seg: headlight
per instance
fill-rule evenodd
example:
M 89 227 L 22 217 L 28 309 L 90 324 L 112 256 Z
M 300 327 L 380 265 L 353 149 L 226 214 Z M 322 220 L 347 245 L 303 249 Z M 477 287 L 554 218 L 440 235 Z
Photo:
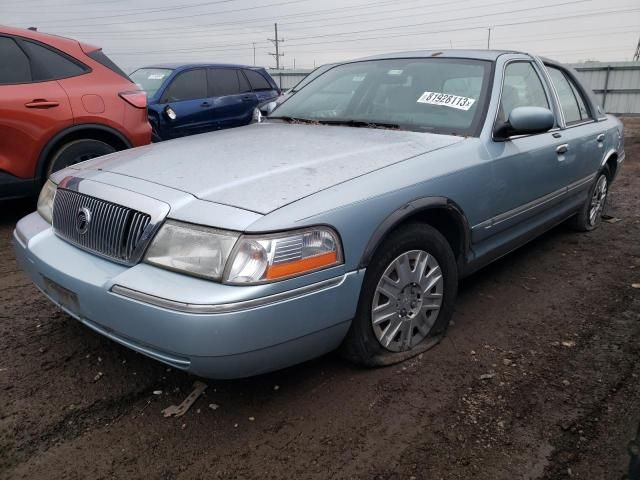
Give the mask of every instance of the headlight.
M 227 259 L 240 234 L 207 227 L 168 220 L 162 227 L 156 236 L 147 253 L 145 259 L 149 263 L 169 269 L 215 280 L 221 280 Z
M 224 279 L 226 283 L 239 284 L 253 284 L 279 280 L 296 276 L 337 265 L 343 262 L 341 246 L 337 234 L 332 230 L 326 227 L 315 227 L 313 228 L 279 234 L 258 236 L 243 236 L 237 243 L 229 260 Z
M 38 212 L 44 220 L 51 224 L 52 220 L 53 203 L 57 187 L 51 180 L 47 180 L 42 189 L 39 195 L 37 206 L 37 210 Z

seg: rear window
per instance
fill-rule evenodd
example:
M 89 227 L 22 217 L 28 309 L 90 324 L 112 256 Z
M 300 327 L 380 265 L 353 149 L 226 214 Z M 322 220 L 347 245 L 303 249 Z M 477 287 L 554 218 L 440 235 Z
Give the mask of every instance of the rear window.
M 215 69 L 208 69 L 208 73 L 209 85 L 212 91 L 212 96 L 222 96 L 239 94 L 240 92 L 238 76 L 235 70 L 231 69 L 213 68 Z
M 127 74 L 122 70 L 108 57 L 104 54 L 102 50 L 97 50 L 87 54 L 91 58 L 105 67 L 126 79 L 131 80 Z
M 138 87 L 139 87 L 147 93 L 148 97 L 152 97 L 158 90 L 172 71 L 171 69 L 157 68 L 142 68 L 133 72 L 130 77 L 132 81 L 136 83 Z
M 275 88 L 259 73 L 255 71 L 251 70 L 244 70 L 248 80 L 254 90 L 271 90 Z
M 25 40 L 20 41 L 31 60 L 32 80 L 36 82 L 50 80 L 67 78 L 84 74 L 88 71 L 88 68 L 71 58 L 62 53 L 34 42 Z

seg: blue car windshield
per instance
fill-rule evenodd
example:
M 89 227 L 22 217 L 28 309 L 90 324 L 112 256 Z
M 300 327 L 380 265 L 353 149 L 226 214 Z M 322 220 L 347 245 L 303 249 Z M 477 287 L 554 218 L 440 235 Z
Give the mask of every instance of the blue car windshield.
M 171 74 L 172 70 L 163 68 L 142 68 L 133 72 L 130 77 L 137 85 L 147 93 L 148 97 L 152 97 L 162 85 L 165 79 Z
M 447 134 L 474 135 L 482 121 L 487 101 L 492 63 L 483 60 L 433 58 L 407 58 L 364 61 L 335 66 L 316 78 L 277 108 L 270 117 L 291 121 L 305 121 L 356 126 L 393 128 L 416 131 L 430 131 Z

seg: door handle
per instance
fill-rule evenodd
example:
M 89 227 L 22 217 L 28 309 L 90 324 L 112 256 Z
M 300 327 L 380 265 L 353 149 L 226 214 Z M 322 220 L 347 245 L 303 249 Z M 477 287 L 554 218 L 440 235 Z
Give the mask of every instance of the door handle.
M 25 103 L 25 107 L 28 108 L 35 108 L 44 109 L 53 108 L 59 106 L 59 102 L 53 101 L 48 101 L 44 99 L 36 99 L 31 102 Z
M 249 95 L 246 95 L 242 97 L 244 101 L 245 100 L 251 100 L 253 97 Z
M 596 141 L 600 143 L 604 142 L 605 138 L 605 134 L 600 134 L 596 137 Z
M 205 101 L 200 104 L 201 107 L 207 107 L 211 106 L 211 103 Z
M 556 148 L 556 152 L 558 155 L 562 155 L 568 152 L 569 150 L 569 145 L 567 144 L 562 144 Z

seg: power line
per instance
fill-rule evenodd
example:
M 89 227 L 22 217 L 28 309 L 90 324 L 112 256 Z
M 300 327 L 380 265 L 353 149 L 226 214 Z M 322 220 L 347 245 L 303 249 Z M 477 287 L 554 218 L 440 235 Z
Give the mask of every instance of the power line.
M 293 39 L 289 39 L 288 45 L 292 47 L 330 43 L 341 43 L 345 41 L 356 41 L 382 39 L 439 33 L 482 29 L 487 30 L 487 25 L 469 26 L 463 26 L 437 30 L 433 30 L 429 32 L 410 32 L 398 34 L 388 34 L 383 36 L 352 38 L 323 41 L 304 43 L 290 43 L 291 41 L 348 35 L 366 32 L 385 30 L 392 28 L 403 28 L 408 26 L 404 25 L 402 26 L 377 28 L 353 32 L 346 32 L 323 35 L 314 35 Z M 513 26 L 526 24 L 557 21 L 571 18 L 620 13 L 640 10 L 640 8 L 633 8 L 624 10 L 610 11 L 599 11 L 563 16 L 546 17 L 542 19 L 534 19 L 521 21 L 501 23 L 493 23 L 492 28 L 507 26 Z M 142 51 L 134 52 L 122 52 L 122 54 L 131 55 L 155 53 L 171 53 L 188 52 L 200 50 L 213 50 L 217 47 L 231 47 L 235 46 L 248 48 L 251 44 L 244 42 L 235 44 L 213 45 L 196 48 L 192 47 L 183 49 Z M 410 26 L 422 26 L 447 22 L 447 20 L 425 22 L 409 25 Z M 488 15 L 476 15 L 478 16 L 467 17 L 464 19 L 471 19 L 483 17 Z M 557 7 L 560 4 L 556 4 L 537 8 Z M 587 1 L 589 0 L 579 0 L 565 3 L 574 3 Z M 518 10 L 504 13 L 514 13 L 522 10 Z M 114 54 L 120 54 L 117 52 L 111 52 Z
M 467 3 L 469 0 L 464 0 L 461 2 L 445 2 L 437 4 L 433 4 L 432 7 L 441 6 L 447 6 L 447 10 L 432 11 L 430 10 L 429 14 L 444 12 L 449 11 L 452 4 L 463 3 Z M 501 1 L 477 5 L 476 8 L 487 8 L 492 6 L 496 6 L 508 4 L 513 4 L 514 0 L 503 0 Z M 369 19 L 368 22 L 385 21 L 404 18 L 415 18 L 415 15 L 401 15 L 403 16 L 387 17 L 379 19 Z M 361 21 L 352 22 L 334 23 L 329 25 L 332 27 L 344 25 L 360 24 Z M 225 34 L 230 35 L 237 36 L 237 29 L 234 33 Z M 354 16 L 344 16 L 340 18 L 348 18 Z M 219 33 L 215 33 L 217 38 L 221 35 Z M 363 14 L 354 15 L 360 18 Z M 378 12 L 370 12 L 370 14 L 378 14 Z M 164 34 L 160 38 L 167 38 Z M 223 45 L 228 47 L 228 44 Z M 311 21 L 317 21 L 316 19 Z M 298 23 L 297 21 L 292 23 Z M 309 20 L 303 21 L 308 22 Z M 290 25 L 291 23 L 286 24 Z
M 357 10 L 364 8 L 371 9 L 372 6 L 394 5 L 397 4 L 397 0 L 385 0 L 378 2 L 369 2 L 362 5 L 317 10 L 309 12 L 283 15 L 257 18 L 257 19 L 230 21 L 202 24 L 187 26 L 181 28 L 181 34 L 190 33 L 196 33 L 209 31 L 211 27 L 222 26 L 231 26 L 266 21 L 271 22 L 285 18 L 293 18 L 320 15 L 323 15 L 331 12 L 335 12 L 352 9 Z M 160 35 L 166 32 L 166 27 L 162 28 L 138 29 L 134 32 L 122 32 L 120 33 L 140 36 L 140 32 L 161 32 Z M 93 31 L 76 31 L 76 33 L 97 34 L 108 33 L 112 33 L 112 31 Z M 409 0 L 414 2 L 420 0 Z
M 518 13 L 546 8 L 563 6 L 589 2 L 590 0 L 571 0 L 560 3 L 544 5 L 542 6 L 530 7 L 496 13 L 490 13 L 463 17 L 459 17 L 447 20 L 443 20 L 424 22 L 386 27 L 382 27 L 348 32 L 335 33 L 292 38 L 291 41 L 302 39 L 319 38 L 340 36 L 386 30 L 392 30 L 400 28 L 407 28 L 418 27 L 436 24 L 447 23 L 453 21 L 467 20 L 506 14 Z
M 428 34 L 456 32 L 457 31 L 482 30 L 486 30 L 487 25 L 479 25 L 475 26 L 466 26 L 436 30 L 428 32 L 413 32 L 398 34 L 389 34 L 381 36 L 374 36 L 344 39 L 323 41 L 298 44 L 289 44 L 290 47 L 334 43 L 343 43 L 345 40 L 350 41 L 363 41 L 405 37 Z M 579 14 L 573 14 L 564 16 L 544 17 L 546 18 L 500 23 L 493 23 L 492 27 L 494 30 L 498 27 L 508 27 L 528 24 L 552 22 L 563 20 L 596 16 L 602 16 L 620 13 L 627 13 L 640 11 L 640 8 L 628 8 L 630 9 L 596 11 Z
M 48 25 L 62 23 L 75 23 L 79 21 L 83 21 L 97 19 L 109 18 L 126 17 L 132 15 L 138 15 L 179 10 L 226 3 L 234 2 L 238 0 L 218 0 L 214 1 L 211 1 L 195 4 L 153 9 L 131 9 L 123 10 L 128 13 L 123 13 L 111 15 L 105 15 L 94 17 L 78 17 L 50 22 L 43 22 L 42 25 L 46 26 Z M 134 11 L 139 11 L 139 13 L 130 13 Z
M 88 1 L 85 1 L 78 3 L 67 4 L 63 6 L 70 6 L 81 5 L 86 6 L 103 4 L 107 4 L 120 3 L 126 0 L 104 0 L 102 1 L 96 1 L 92 2 Z M 14 2 L 3 2 L 3 6 L 18 5 L 24 6 L 24 1 L 18 1 Z M 47 4 L 40 6 L 43 7 L 54 6 L 57 8 L 59 8 L 57 0 L 54 4 Z
M 288 0 L 283 2 L 273 3 L 237 9 L 220 11 L 221 12 L 213 12 L 209 14 L 205 14 L 201 13 L 188 15 L 165 17 L 157 19 L 149 19 L 125 21 L 101 23 L 98 23 L 86 25 L 87 27 L 102 26 L 120 25 L 141 23 L 158 22 L 181 19 L 200 17 L 213 14 L 218 15 L 226 13 L 234 13 L 278 6 L 288 5 L 301 3 L 310 1 L 312 0 Z

